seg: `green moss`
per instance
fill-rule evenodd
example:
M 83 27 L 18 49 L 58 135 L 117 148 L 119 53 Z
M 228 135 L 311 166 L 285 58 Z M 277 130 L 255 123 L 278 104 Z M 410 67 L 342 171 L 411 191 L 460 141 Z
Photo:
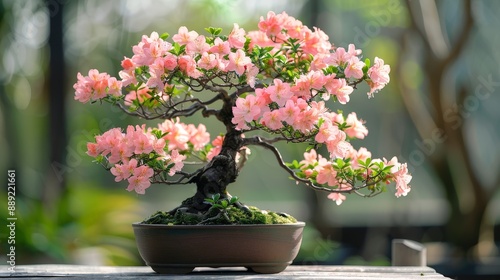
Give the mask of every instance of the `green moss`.
M 206 214 L 198 214 L 186 213 L 178 211 L 173 215 L 169 214 L 168 212 L 158 211 L 142 222 L 146 224 L 158 224 L 181 225 L 190 225 L 203 224 L 207 225 L 226 224 L 284 224 L 297 222 L 296 219 L 288 214 L 261 210 L 255 207 L 249 206 L 250 211 L 246 211 L 236 207 L 230 207 L 224 211 L 213 207 Z

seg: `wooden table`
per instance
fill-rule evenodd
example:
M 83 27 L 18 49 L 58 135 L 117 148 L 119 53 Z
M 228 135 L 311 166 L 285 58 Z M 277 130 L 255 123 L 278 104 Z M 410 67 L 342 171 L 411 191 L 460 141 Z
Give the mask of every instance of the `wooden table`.
M 414 266 L 409 266 L 405 267 L 401 266 L 396 267 L 392 266 L 383 267 L 361 266 L 296 266 L 292 265 L 282 272 L 278 274 L 257 274 L 248 272 L 243 268 L 196 268 L 192 273 L 185 275 L 179 275 L 167 277 L 168 278 L 192 280 L 190 279 L 421 279 L 425 280 L 430 279 L 449 279 L 438 273 L 434 269 L 424 266 L 420 267 Z M 0 274 L 0 278 L 40 279 L 57 278 L 86 279 L 100 279 L 104 278 L 113 279 L 132 279 L 137 280 L 148 279 L 165 279 L 167 275 L 160 275 L 155 273 L 149 267 L 141 266 L 92 266 L 70 265 L 52 265 L 26 265 L 16 266 L 14 273 L 8 271 L 6 266 L 1 266 Z

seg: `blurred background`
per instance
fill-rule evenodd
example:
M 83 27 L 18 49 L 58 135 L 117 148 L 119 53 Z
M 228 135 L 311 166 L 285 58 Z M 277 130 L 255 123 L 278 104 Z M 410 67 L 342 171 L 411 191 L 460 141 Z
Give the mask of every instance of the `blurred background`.
M 308 223 L 303 245 L 295 264 L 341 264 L 390 265 L 390 245 L 393 238 L 405 238 L 424 243 L 428 251 L 428 264 L 447 276 L 488 275 L 500 274 L 500 148 L 500 58 L 498 29 L 500 25 L 500 1 L 408 1 L 388 0 L 366 1 L 294 0 L 259 1 L 255 0 L 72 1 L 59 0 L 0 0 L 0 179 L 2 183 L 0 220 L 7 221 L 7 169 L 16 170 L 17 187 L 16 198 L 16 264 L 59 263 L 118 265 L 141 265 L 130 224 L 143 219 L 156 210 L 170 210 L 195 191 L 193 186 L 152 186 L 144 196 L 126 192 L 126 183 L 114 183 L 113 176 L 94 163 L 86 154 L 86 143 L 108 129 L 143 122 L 132 118 L 107 105 L 84 106 L 73 100 L 76 73 L 95 68 L 117 76 L 123 56 L 132 56 L 131 47 L 144 35 L 155 31 L 174 34 L 181 25 L 199 31 L 208 26 L 222 27 L 226 35 L 236 22 L 247 31 L 257 29 L 258 19 L 272 9 L 277 13 L 285 11 L 310 27 L 316 26 L 325 31 L 336 46 L 346 47 L 351 42 L 363 50 L 364 58 L 382 57 L 391 67 L 391 83 L 373 99 L 367 100 L 366 88 L 360 87 L 348 105 L 330 105 L 347 113 L 353 111 L 365 121 L 370 132 L 363 142 L 352 142 L 355 147 L 366 146 L 376 158 L 397 156 L 408 164 L 413 177 L 412 190 L 407 197 L 398 199 L 391 193 L 368 199 L 350 196 L 344 204 L 337 206 L 324 195 L 295 184 L 276 164 L 274 158 L 261 149 L 254 148 L 248 163 L 230 190 L 244 202 L 265 209 L 287 212 Z M 279 147 L 287 160 L 300 157 L 304 148 L 284 144 Z M 7 232 L 0 230 L 1 261 L 5 264 Z M 208 128 L 218 128 L 212 120 L 206 120 Z M 199 116 L 194 116 L 192 123 L 206 122 Z

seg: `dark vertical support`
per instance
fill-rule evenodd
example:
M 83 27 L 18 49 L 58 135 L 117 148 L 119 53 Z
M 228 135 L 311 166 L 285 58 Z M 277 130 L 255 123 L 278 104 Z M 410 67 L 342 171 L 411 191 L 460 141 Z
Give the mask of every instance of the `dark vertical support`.
M 50 143 L 48 176 L 45 187 L 43 202 L 50 204 L 59 197 L 65 188 L 65 180 L 61 173 L 61 166 L 65 166 L 65 152 L 67 144 L 65 114 L 65 85 L 66 81 L 64 55 L 63 36 L 63 5 L 59 1 L 49 0 L 45 1 L 50 16 L 49 23 L 50 24 L 48 44 L 50 51 L 49 69 L 47 75 L 49 94 L 49 135 Z

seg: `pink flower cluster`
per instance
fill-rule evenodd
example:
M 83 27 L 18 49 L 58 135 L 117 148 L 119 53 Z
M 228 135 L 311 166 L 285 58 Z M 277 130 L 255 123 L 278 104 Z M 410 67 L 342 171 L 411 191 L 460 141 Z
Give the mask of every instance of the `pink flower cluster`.
M 191 124 L 187 125 L 182 123 L 177 119 L 176 121 L 167 120 L 159 125 L 158 131 L 165 136 L 158 138 L 153 132 L 153 128 L 146 129 L 145 125 L 141 126 L 128 126 L 125 133 L 118 128 L 114 128 L 100 135 L 96 136 L 96 142 L 91 142 L 87 144 L 88 154 L 93 157 L 103 156 L 111 166 L 111 172 L 115 177 L 115 181 L 127 180 L 129 184 L 127 190 L 131 191 L 134 190 L 140 194 L 144 194 L 145 190 L 151 185 L 151 180 L 154 175 L 154 171 L 151 166 L 153 161 L 161 161 L 165 167 L 169 166 L 168 176 L 172 176 L 183 168 L 186 157 L 183 153 L 190 151 L 201 151 L 210 140 L 210 135 L 206 132 L 206 128 L 202 123 L 196 127 Z
M 122 82 L 113 77 L 106 73 L 99 73 L 99 70 L 93 69 L 88 71 L 88 76 L 82 76 L 80 72 L 77 75 L 77 83 L 75 83 L 73 87 L 75 90 L 75 99 L 83 103 L 86 103 L 90 101 L 93 101 L 107 97 L 108 95 L 115 96 L 121 96 Z
M 305 134 L 315 133 L 315 141 L 319 143 L 324 143 L 333 157 L 345 157 L 352 149 L 351 144 L 346 141 L 347 137 L 362 139 L 368 134 L 368 129 L 364 126 L 363 121 L 358 119 L 355 113 L 350 113 L 345 120 L 342 114 L 330 112 L 326 109 L 324 101 L 313 101 L 309 103 L 302 98 L 295 96 L 287 96 L 288 90 L 280 94 L 280 90 L 289 88 L 289 85 L 278 80 L 275 80 L 275 86 L 271 86 L 263 89 L 256 89 L 256 96 L 250 94 L 243 98 L 236 99 L 236 105 L 233 109 L 233 121 L 236 125 L 236 128 L 241 130 L 250 129 L 249 123 L 254 122 L 263 125 L 272 130 L 278 130 L 286 126 L 288 126 Z M 273 109 L 268 105 L 273 102 L 283 106 Z M 345 125 L 346 128 L 340 130 L 339 125 Z
M 363 162 L 372 157 L 371 154 L 366 148 L 363 147 L 356 151 L 353 148 L 346 157 L 351 161 L 347 171 L 339 169 L 334 161 L 325 158 L 318 154 L 314 149 L 308 152 L 304 153 L 304 158 L 300 163 L 302 172 L 305 178 L 313 179 L 319 184 L 338 189 L 348 191 L 352 190 L 355 187 L 346 179 L 344 174 L 349 173 L 353 173 L 365 178 L 371 176 L 379 181 L 389 183 L 393 180 L 396 184 L 396 191 L 395 195 L 398 197 L 407 195 L 411 189 L 409 183 L 412 177 L 408 172 L 407 165 L 398 162 L 397 158 L 393 157 L 390 161 L 377 159 L 375 159 L 371 162 L 383 163 L 383 166 L 391 166 L 389 174 L 382 178 L 377 178 L 382 174 L 380 168 L 376 165 L 372 165 L 373 169 L 360 168 L 359 161 Z M 332 193 L 327 196 L 339 205 L 347 198 L 341 193 Z
M 132 48 L 134 55 L 130 58 L 125 57 L 121 63 L 123 70 L 119 71 L 120 81 L 106 73 L 100 73 L 94 69 L 90 70 L 88 76 L 83 76 L 78 72 L 78 82 L 74 85 L 75 99 L 84 103 L 110 96 L 120 96 L 122 88 L 132 84 L 137 84 L 136 69 L 143 66 L 147 67 L 147 80 L 141 93 L 133 91 L 126 96 L 129 106 L 131 100 L 149 98 L 158 95 L 164 99 L 169 99 L 164 95 L 173 87 L 165 78 L 174 71 L 180 71 L 190 78 L 200 78 L 207 71 L 235 72 L 239 76 L 245 75 L 249 85 L 255 86 L 256 76 L 264 69 L 259 69 L 251 59 L 252 48 L 259 47 L 274 46 L 272 53 L 281 52 L 292 60 L 286 42 L 292 39 L 298 41 L 302 55 L 299 59 L 306 59 L 308 54 L 312 56 L 311 71 L 304 74 L 292 84 L 286 85 L 279 93 L 283 94 L 278 100 L 284 100 L 288 97 L 295 96 L 307 99 L 319 92 L 322 92 L 323 99 L 328 100 L 333 94 L 341 104 L 346 104 L 353 89 L 349 84 L 349 79 L 362 79 L 364 75 L 363 69 L 366 64 L 359 59 L 361 52 L 351 44 L 347 51 L 343 48 L 333 48 L 324 32 L 316 28 L 312 30 L 284 12 L 280 14 L 269 12 L 266 19 L 262 18 L 259 24 L 259 30 L 246 33 L 244 29 L 235 24 L 226 41 L 218 37 L 210 39 L 182 26 L 172 38 L 174 43 L 184 47 L 184 52 L 175 53 L 173 44 L 162 39 L 157 32 L 152 32 L 150 36 L 143 35 L 142 40 Z M 384 87 L 389 81 L 390 68 L 381 58 L 375 58 L 375 64 L 368 69 L 366 82 L 370 85 L 370 95 Z M 344 75 L 340 78 L 333 73 L 326 75 L 321 71 L 330 65 L 343 68 Z M 250 39 L 250 49 L 244 49 L 246 38 Z
M 399 163 L 397 158 L 393 157 L 389 162 L 383 157 L 383 161 L 386 166 L 392 166 L 391 171 L 392 175 L 393 175 L 391 179 L 395 180 L 396 186 L 396 194 L 395 192 L 396 197 L 405 196 L 410 192 L 411 188 L 409 184 L 412 178 L 408 171 L 407 164 L 405 163 Z

